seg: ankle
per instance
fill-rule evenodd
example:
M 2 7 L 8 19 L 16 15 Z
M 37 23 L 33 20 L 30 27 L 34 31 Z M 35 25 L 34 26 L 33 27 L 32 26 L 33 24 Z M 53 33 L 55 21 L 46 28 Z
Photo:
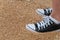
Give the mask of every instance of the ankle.
M 60 16 L 59 15 L 57 16 L 53 15 L 55 16 L 50 16 L 59 21 L 60 21 Z
M 60 14 L 55 12 L 54 10 L 51 15 L 51 17 L 52 17 L 57 20 L 60 21 Z

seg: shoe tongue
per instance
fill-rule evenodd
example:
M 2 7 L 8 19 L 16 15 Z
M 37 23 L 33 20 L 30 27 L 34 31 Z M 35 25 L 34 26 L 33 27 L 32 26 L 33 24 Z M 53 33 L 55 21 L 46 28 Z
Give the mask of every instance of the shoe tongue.
M 50 16 L 48 17 L 57 24 L 59 24 L 60 22 Z

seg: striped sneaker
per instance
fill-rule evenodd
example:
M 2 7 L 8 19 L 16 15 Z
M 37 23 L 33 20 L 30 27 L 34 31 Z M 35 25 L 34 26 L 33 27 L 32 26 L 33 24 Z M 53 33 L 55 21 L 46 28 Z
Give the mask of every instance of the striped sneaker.
M 35 32 L 48 32 L 60 29 L 60 23 L 51 17 L 49 16 L 45 18 L 44 19 L 43 21 L 32 24 L 27 24 L 26 27 L 28 30 Z
M 36 12 L 40 15 L 45 16 L 49 16 L 52 12 L 52 8 L 48 8 L 44 9 L 37 9 Z

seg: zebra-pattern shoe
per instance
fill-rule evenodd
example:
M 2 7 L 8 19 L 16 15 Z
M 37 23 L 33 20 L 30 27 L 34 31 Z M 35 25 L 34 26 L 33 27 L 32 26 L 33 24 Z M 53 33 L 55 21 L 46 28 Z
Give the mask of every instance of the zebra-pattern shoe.
M 54 19 L 50 17 L 46 17 L 46 19 L 45 17 L 43 21 L 32 24 L 30 24 L 26 25 L 26 28 L 31 31 L 36 32 L 48 32 L 60 29 L 60 23 L 58 22 Z
M 44 9 L 37 9 L 36 12 L 40 15 L 45 16 L 49 16 L 52 12 L 52 8 L 48 8 Z

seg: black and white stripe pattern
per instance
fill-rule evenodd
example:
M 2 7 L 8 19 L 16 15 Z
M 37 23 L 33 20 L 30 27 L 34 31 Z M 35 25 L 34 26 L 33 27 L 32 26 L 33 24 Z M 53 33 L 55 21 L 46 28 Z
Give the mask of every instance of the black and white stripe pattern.
M 31 24 L 27 24 L 26 27 L 28 30 L 38 32 L 48 32 L 60 29 L 60 22 L 59 22 L 50 16 L 46 16 L 43 21 Z
M 46 8 L 48 9 L 43 9 L 44 11 L 44 15 L 48 16 L 52 13 L 52 9 Z
M 35 11 L 39 14 L 49 16 L 52 12 L 52 8 L 47 8 L 45 9 L 38 9 Z
M 43 22 L 38 22 L 34 24 L 35 26 L 35 31 L 39 31 L 37 32 L 45 30 L 48 28 L 50 28 L 48 27 L 52 25 L 56 23 L 55 22 L 48 18 L 42 21 Z

